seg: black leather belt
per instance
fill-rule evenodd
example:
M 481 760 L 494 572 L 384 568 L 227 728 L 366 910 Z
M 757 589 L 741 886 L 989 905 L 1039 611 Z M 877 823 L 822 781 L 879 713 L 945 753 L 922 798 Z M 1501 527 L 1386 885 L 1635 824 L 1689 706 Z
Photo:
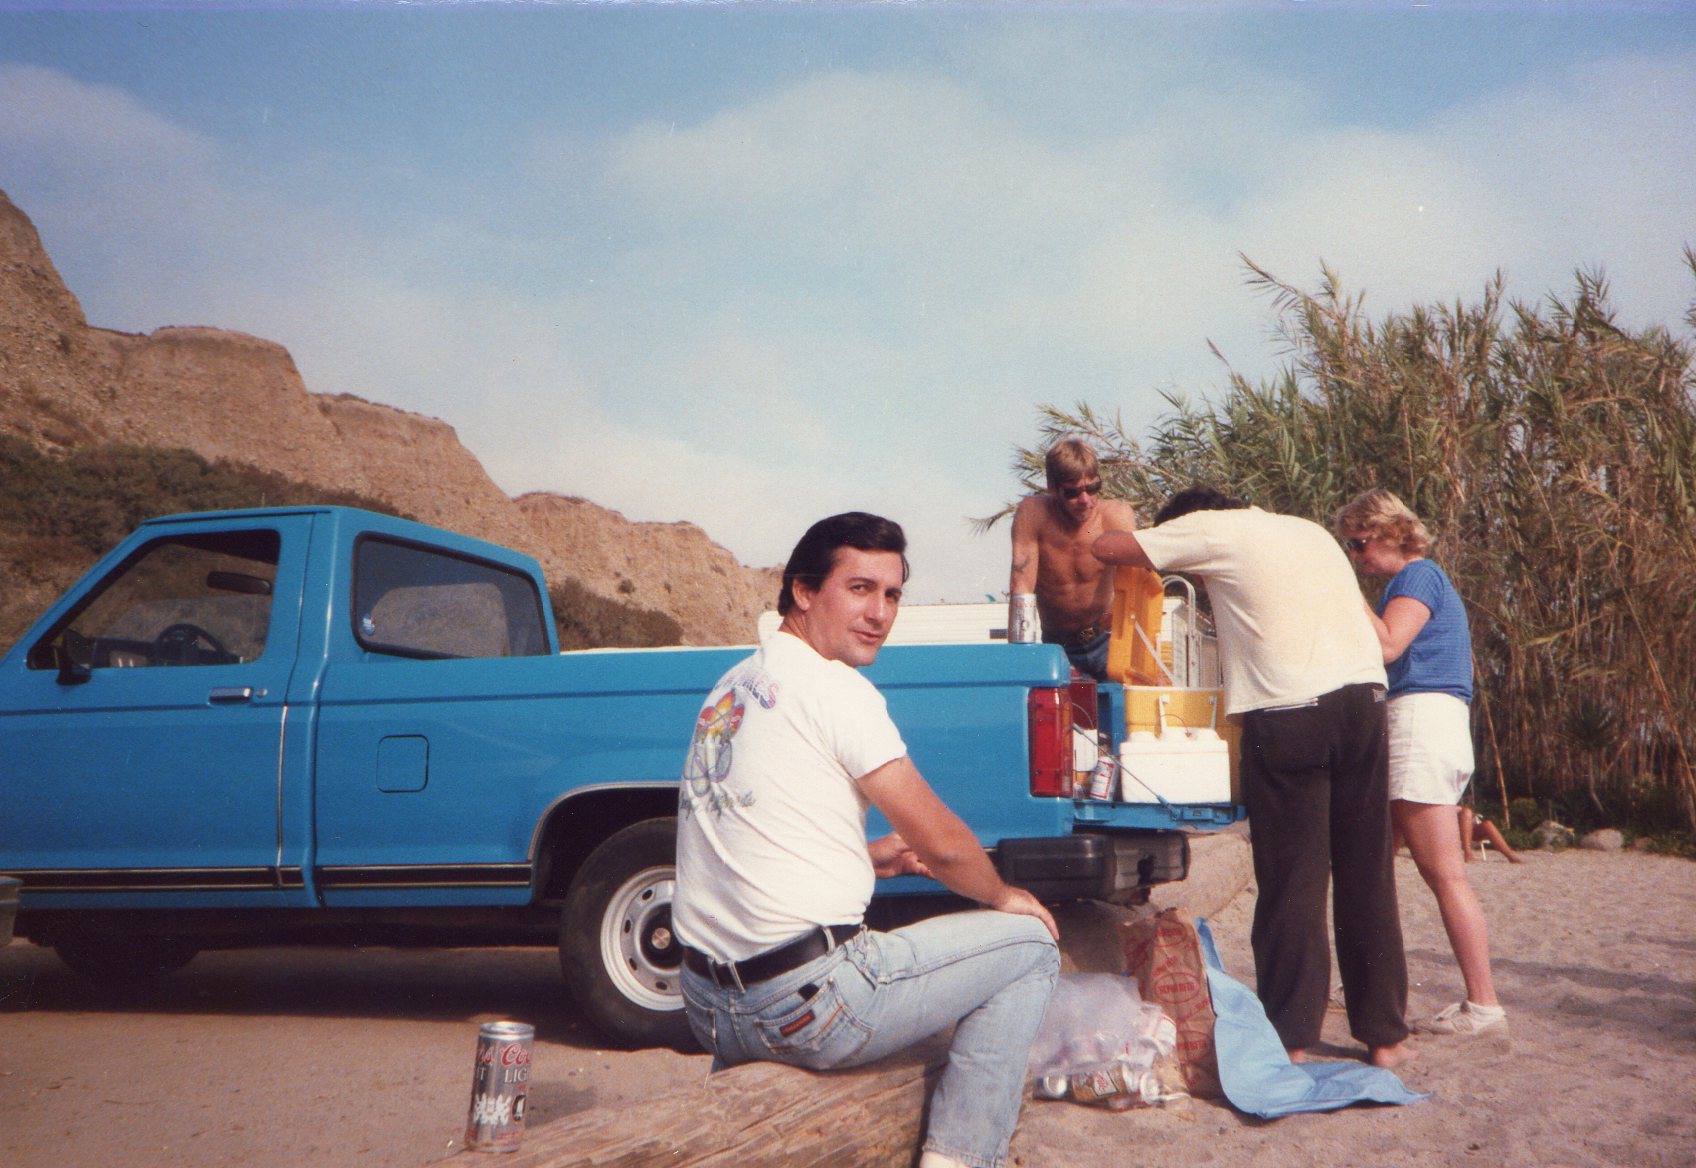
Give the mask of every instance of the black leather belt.
M 843 925 L 820 926 L 792 941 L 739 962 L 719 963 L 698 950 L 684 946 L 683 963 L 698 975 L 711 980 L 720 988 L 743 988 L 789 972 L 823 956 L 863 931 L 864 923 Z
M 1105 615 L 1073 633 L 1068 643 L 1075 646 L 1086 644 L 1111 631 L 1111 615 Z
M 1051 643 L 1075 647 L 1085 645 L 1103 635 L 1110 634 L 1112 618 L 1111 612 L 1095 618 L 1092 622 L 1072 632 L 1045 639 Z

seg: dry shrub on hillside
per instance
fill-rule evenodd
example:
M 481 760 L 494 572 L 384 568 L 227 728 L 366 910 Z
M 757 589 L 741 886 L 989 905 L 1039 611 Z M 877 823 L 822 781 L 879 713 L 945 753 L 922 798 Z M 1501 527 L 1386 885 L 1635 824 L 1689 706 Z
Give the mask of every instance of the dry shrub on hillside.
M 576 580 L 568 579 L 551 585 L 550 593 L 561 650 L 603 647 L 654 647 L 682 644 L 683 628 L 674 618 L 662 612 L 620 604 L 592 592 Z

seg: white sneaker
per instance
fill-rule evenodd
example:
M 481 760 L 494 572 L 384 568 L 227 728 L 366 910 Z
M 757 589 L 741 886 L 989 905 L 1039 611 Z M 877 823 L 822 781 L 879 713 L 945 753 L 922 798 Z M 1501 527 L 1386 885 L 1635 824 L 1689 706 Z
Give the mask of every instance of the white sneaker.
M 1423 1033 L 1473 1038 L 1480 1037 L 1506 1037 L 1508 1033 L 1508 1021 L 1504 1011 L 1485 1012 L 1475 1011 L 1470 1002 L 1464 1000 L 1444 1008 L 1430 1019 L 1417 1023 L 1414 1029 Z

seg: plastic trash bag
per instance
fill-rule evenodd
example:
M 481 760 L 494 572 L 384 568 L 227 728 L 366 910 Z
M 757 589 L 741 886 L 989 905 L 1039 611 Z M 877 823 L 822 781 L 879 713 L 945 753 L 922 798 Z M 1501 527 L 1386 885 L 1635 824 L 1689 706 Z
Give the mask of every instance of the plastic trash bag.
M 1158 1006 L 1142 1001 L 1135 980 L 1112 973 L 1061 974 L 1031 1049 L 1029 1067 L 1033 1076 L 1078 1073 L 1118 1059 L 1141 1069 L 1172 1052 L 1177 1037 L 1174 1025 Z
M 1120 975 L 1094 974 L 1061 974 L 1032 1048 L 1028 1067 L 1038 1098 L 1071 1100 L 1118 1110 L 1139 1105 L 1165 1106 L 1186 1094 L 1172 1058 L 1177 1030 L 1163 1009 L 1142 1000 L 1135 980 Z

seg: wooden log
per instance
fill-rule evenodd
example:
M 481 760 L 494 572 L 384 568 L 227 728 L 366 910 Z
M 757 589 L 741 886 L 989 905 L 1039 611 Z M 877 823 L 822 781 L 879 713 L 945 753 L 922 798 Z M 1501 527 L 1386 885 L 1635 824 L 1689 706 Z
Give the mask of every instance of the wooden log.
M 456 1159 L 486 1162 L 490 1168 L 644 1168 L 661 1165 L 683 1168 L 831 1168 L 910 1168 L 917 1161 L 926 1103 L 946 1057 L 946 1040 L 934 1040 L 863 1069 L 813 1073 L 770 1063 L 746 1064 L 675 1088 L 642 1103 L 591 1109 L 528 1131 L 519 1151 L 494 1157 L 463 1151 Z M 1133 916 L 1178 903 L 1200 917 L 1219 911 L 1245 887 L 1252 874 L 1246 835 L 1238 830 L 1193 839 L 1191 877 L 1180 884 L 1158 888 L 1150 906 L 1128 909 L 1091 902 L 1064 906 L 1056 914 L 1061 923 L 1064 966 L 1070 972 L 1125 972 L 1118 925 Z
M 926 1101 L 946 1058 L 946 1047 L 931 1043 L 863 1068 L 816 1073 L 772 1063 L 752 1063 L 725 1070 L 642 1103 L 590 1110 L 527 1132 L 518 1152 L 499 1155 L 491 1168 L 635 1168 L 658 1165 L 686 1168 L 798 1168 L 852 1165 L 868 1168 L 908 1168 L 916 1162 Z M 458 1159 L 490 1160 L 481 1153 L 465 1152 Z

